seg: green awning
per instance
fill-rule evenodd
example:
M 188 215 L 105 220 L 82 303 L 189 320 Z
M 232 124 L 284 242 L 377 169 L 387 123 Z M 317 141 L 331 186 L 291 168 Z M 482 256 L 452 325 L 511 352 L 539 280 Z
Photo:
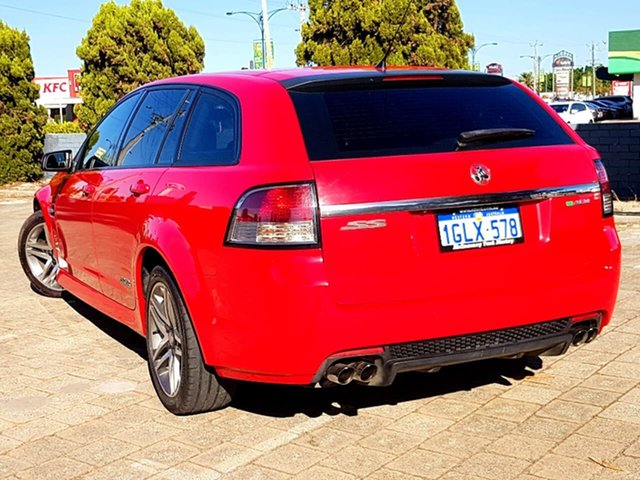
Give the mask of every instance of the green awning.
M 623 74 L 640 73 L 640 30 L 630 30 L 626 31 L 609 32 L 609 61 L 608 72 L 614 74 Z

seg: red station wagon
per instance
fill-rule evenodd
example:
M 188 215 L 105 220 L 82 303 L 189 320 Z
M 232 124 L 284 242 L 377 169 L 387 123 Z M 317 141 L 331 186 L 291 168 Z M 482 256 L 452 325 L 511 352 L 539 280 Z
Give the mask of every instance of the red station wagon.
M 57 297 L 65 290 L 146 337 L 150 375 L 161 402 L 173 413 L 186 414 L 220 408 L 230 403 L 234 380 L 301 385 L 389 385 L 400 372 L 432 369 L 480 359 L 563 354 L 570 346 L 592 341 L 611 318 L 619 282 L 621 249 L 613 218 L 612 193 L 599 155 L 527 88 L 497 75 L 425 69 L 322 68 L 197 75 L 154 82 L 125 96 L 92 131 L 73 160 L 69 151 L 48 153 L 42 168 L 59 173 L 34 198 L 34 213 L 25 223 L 19 238 L 20 261 L 35 291 Z

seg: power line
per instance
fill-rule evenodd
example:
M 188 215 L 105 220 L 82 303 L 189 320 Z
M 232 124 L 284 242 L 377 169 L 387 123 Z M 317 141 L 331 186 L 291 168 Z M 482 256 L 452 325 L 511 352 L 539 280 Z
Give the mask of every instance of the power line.
M 0 4 L 0 8 L 5 8 L 28 13 L 55 18 L 71 21 L 82 23 L 91 23 L 90 21 L 83 19 L 61 15 L 51 13 L 42 11 L 25 8 L 13 6 L 12 5 Z

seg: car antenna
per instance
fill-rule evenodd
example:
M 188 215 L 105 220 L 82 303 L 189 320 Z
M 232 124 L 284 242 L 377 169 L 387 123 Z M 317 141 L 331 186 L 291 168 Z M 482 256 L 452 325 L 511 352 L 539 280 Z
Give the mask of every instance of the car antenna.
M 401 29 L 404 25 L 406 21 L 409 10 L 414 0 L 408 0 L 407 6 L 404 13 L 401 21 L 397 28 L 395 33 L 391 40 L 387 49 L 382 59 L 376 64 L 375 68 L 384 72 L 388 71 L 387 70 L 387 59 L 391 52 L 393 48 L 396 39 Z

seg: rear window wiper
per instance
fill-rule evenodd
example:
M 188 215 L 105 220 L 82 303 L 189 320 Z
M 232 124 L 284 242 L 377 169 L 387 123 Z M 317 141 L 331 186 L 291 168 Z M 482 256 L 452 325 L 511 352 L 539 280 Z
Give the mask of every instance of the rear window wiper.
M 492 129 L 483 129 L 467 131 L 460 133 L 457 139 L 458 149 L 464 148 L 476 144 L 482 144 L 495 143 L 530 137 L 536 133 L 535 130 L 520 128 L 496 128 Z

